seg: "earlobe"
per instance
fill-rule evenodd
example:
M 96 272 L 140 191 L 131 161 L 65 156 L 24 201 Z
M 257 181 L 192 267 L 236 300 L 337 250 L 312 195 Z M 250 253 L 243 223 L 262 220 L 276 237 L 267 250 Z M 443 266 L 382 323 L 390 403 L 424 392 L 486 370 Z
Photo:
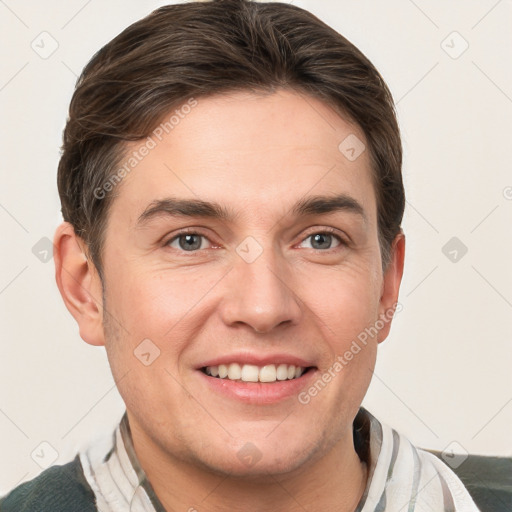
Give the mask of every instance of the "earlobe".
M 56 230 L 54 238 L 54 254 L 56 282 L 66 307 L 78 323 L 80 335 L 83 340 L 92 345 L 104 345 L 103 322 L 102 324 L 103 310 L 101 282 L 97 271 L 93 263 L 87 257 L 85 251 L 85 242 L 75 234 L 73 226 L 67 222 L 63 222 Z
M 384 274 L 380 302 L 379 313 L 379 317 L 383 322 L 383 327 L 379 330 L 378 339 L 379 343 L 385 340 L 389 333 L 394 312 L 399 309 L 397 306 L 400 286 L 403 274 L 405 254 L 405 234 L 401 228 L 399 233 L 397 234 L 392 244 L 391 251 L 391 258 L 388 266 Z

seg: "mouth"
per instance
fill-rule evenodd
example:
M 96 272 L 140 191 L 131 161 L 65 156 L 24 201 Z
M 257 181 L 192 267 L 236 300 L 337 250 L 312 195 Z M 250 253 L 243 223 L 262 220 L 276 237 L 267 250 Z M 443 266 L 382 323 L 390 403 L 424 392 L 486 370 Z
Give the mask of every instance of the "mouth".
M 208 366 L 200 368 L 201 372 L 210 377 L 217 379 L 223 379 L 229 381 L 235 381 L 247 383 L 264 383 L 268 384 L 299 379 L 306 374 L 317 369 L 314 366 L 304 367 L 286 364 L 271 364 L 260 366 L 249 364 L 230 363 L 212 366 Z
M 269 405 L 296 398 L 300 392 L 312 384 L 319 373 L 318 367 L 313 364 L 314 356 L 301 356 L 290 353 L 262 353 L 246 351 L 228 354 L 209 359 L 205 359 L 195 368 L 203 389 L 225 398 L 252 405 Z

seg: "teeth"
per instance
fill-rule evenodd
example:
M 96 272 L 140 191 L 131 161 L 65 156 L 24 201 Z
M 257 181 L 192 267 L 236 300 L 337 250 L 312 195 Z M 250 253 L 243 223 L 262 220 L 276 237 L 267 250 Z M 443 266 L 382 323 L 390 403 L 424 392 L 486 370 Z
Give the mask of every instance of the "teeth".
M 276 379 L 276 369 L 275 365 L 271 364 L 272 365 L 267 365 L 263 367 L 259 370 L 259 380 L 262 382 L 274 382 Z
M 240 365 L 236 363 L 233 363 L 228 366 L 228 376 L 227 374 L 228 379 L 233 380 L 237 380 L 241 379 L 241 369 Z
M 246 382 L 258 382 L 259 378 L 259 369 L 257 366 L 253 365 L 243 365 L 241 372 L 241 380 L 245 381 Z M 228 377 L 231 378 L 229 375 L 228 373 Z
M 276 373 L 277 380 L 287 380 L 288 376 L 288 366 L 284 364 L 279 364 L 281 365 L 277 366 Z
M 227 377 L 228 373 L 228 368 L 226 365 L 222 365 L 222 364 L 218 366 L 218 374 L 219 378 L 223 378 Z M 211 374 L 213 375 L 214 372 L 212 370 Z M 214 369 L 216 367 L 210 367 Z
M 276 365 L 272 364 L 261 367 L 249 364 L 241 365 L 237 363 L 232 363 L 228 365 L 223 364 L 216 366 L 212 366 L 206 367 L 206 374 L 215 377 L 222 378 L 226 378 L 230 380 L 240 380 L 246 382 L 271 382 L 295 379 L 300 377 L 304 373 L 305 368 L 293 365 L 282 364 Z

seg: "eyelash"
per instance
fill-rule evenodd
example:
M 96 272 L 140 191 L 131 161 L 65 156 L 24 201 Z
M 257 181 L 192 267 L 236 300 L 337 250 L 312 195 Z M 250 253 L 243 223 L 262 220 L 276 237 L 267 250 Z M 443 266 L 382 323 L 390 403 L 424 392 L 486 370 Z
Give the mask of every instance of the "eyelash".
M 332 236 L 337 239 L 340 245 L 339 246 L 327 249 L 311 249 L 323 253 L 330 253 L 344 247 L 349 245 L 347 241 L 338 234 L 336 229 L 328 227 L 323 228 L 312 231 L 302 239 L 301 243 L 316 234 L 327 234 Z M 164 243 L 164 247 L 168 247 L 173 242 L 182 236 L 189 235 L 196 235 L 210 240 L 206 235 L 193 228 L 188 229 L 184 229 L 177 233 L 171 238 Z M 175 249 L 181 253 L 187 253 L 190 255 L 197 254 L 202 250 L 186 251 L 179 249 Z

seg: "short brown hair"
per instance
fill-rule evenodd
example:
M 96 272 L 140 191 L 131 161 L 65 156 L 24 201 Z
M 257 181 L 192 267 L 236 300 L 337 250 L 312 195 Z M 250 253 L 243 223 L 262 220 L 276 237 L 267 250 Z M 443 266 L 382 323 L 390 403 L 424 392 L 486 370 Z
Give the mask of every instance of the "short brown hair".
M 145 139 L 169 111 L 190 99 L 238 90 L 271 92 L 278 88 L 294 90 L 322 100 L 350 121 L 360 126 L 366 137 L 371 160 L 377 207 L 379 240 L 384 270 L 389 262 L 391 245 L 400 229 L 405 203 L 401 169 L 402 149 L 392 96 L 382 77 L 368 59 L 348 40 L 306 10 L 280 2 L 263 3 L 247 0 L 212 0 L 171 5 L 160 8 L 130 26 L 97 52 L 86 66 L 77 82 L 63 136 L 63 150 L 58 170 L 58 185 L 64 219 L 72 224 L 77 235 L 85 241 L 90 257 L 102 277 L 101 254 L 108 210 L 114 195 L 112 191 L 99 198 L 96 192 L 113 176 L 122 157 L 126 142 Z

